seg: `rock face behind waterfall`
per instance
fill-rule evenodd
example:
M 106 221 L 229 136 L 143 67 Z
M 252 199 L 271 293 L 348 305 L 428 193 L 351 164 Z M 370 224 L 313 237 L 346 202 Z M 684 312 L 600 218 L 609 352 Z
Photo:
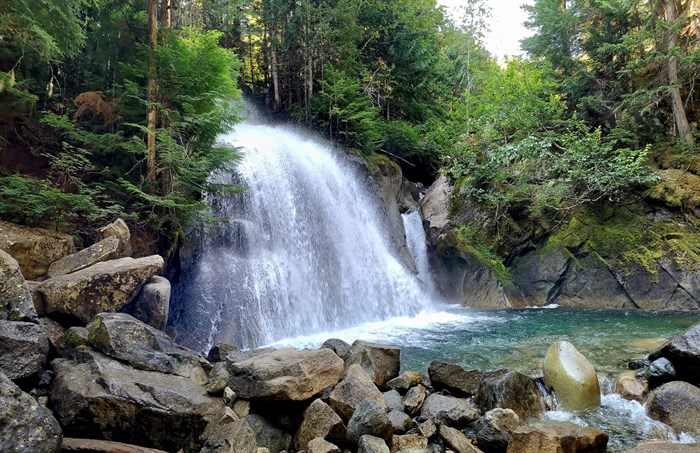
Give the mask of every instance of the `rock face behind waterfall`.
M 603 201 L 569 210 L 553 224 L 548 217 L 523 218 L 499 217 L 499 212 L 488 212 L 458 183 L 458 190 L 446 176 L 436 180 L 421 203 L 422 212 L 429 227 L 431 260 L 439 289 L 449 298 L 465 305 L 481 308 L 516 308 L 554 304 L 570 307 L 593 308 L 638 308 L 650 310 L 700 310 L 700 258 L 697 252 L 700 242 L 697 232 L 697 213 L 680 212 L 672 206 L 654 204 L 649 200 L 626 200 L 624 205 Z

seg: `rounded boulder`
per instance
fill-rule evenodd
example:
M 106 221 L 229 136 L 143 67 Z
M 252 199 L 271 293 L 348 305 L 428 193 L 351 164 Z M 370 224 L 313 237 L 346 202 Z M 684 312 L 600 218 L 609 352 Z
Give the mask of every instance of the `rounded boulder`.
M 596 372 L 590 363 L 570 342 L 560 341 L 551 345 L 547 352 L 544 362 L 544 377 L 546 386 L 554 391 L 562 409 L 570 411 L 583 410 L 600 406 L 600 388 Z

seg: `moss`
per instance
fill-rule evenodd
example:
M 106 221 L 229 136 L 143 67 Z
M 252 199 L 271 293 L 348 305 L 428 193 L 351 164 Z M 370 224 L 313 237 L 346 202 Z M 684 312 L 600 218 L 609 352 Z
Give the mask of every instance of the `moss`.
M 654 276 L 658 271 L 658 260 L 667 256 L 673 259 L 684 270 L 695 270 L 700 264 L 700 234 L 691 223 L 671 219 L 655 222 L 652 214 L 640 212 L 606 203 L 602 205 L 592 206 L 585 210 L 581 210 L 568 222 L 549 238 L 541 253 L 545 253 L 553 248 L 566 248 L 574 257 L 579 253 L 595 257 L 604 263 L 622 268 L 626 272 L 631 272 L 634 266 L 640 266 Z
M 362 155 L 362 157 L 366 163 L 369 170 L 373 173 L 391 166 L 400 171 L 400 166 L 386 155 L 377 153 L 370 153 L 372 154 Z
M 697 175 L 700 175 L 700 156 L 695 152 L 685 152 L 677 150 L 673 148 L 666 148 L 657 152 L 655 158 L 656 162 L 661 169 L 680 169 L 691 172 Z
M 700 207 L 700 176 L 683 170 L 675 169 L 659 170 L 660 179 L 659 183 L 647 190 L 644 195 L 650 200 L 661 203 L 671 207 L 691 211 Z
M 463 226 L 458 229 L 454 239 L 456 247 L 462 252 L 470 254 L 475 257 L 478 261 L 492 271 L 500 282 L 504 284 L 512 284 L 513 280 L 512 276 L 509 270 L 505 265 L 502 258 L 480 238 L 478 233 L 471 226 Z

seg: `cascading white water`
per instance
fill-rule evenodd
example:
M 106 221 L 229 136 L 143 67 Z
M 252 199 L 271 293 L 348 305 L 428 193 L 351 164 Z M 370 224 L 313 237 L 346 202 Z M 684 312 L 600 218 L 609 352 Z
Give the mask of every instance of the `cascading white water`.
M 431 294 L 436 293 L 434 282 L 430 271 L 425 231 L 422 218 L 419 211 L 411 211 L 402 215 L 404 227 L 406 234 L 406 241 L 411 255 L 415 262 L 418 273 L 418 277 L 423 283 L 426 291 Z
M 340 329 L 397 316 L 412 316 L 431 304 L 417 280 L 389 250 L 386 233 L 378 223 L 377 204 L 348 163 L 329 146 L 286 128 L 244 123 L 222 140 L 242 148 L 242 157 L 229 174 L 214 174 L 216 182 L 236 184 L 248 188 L 242 195 L 210 197 L 210 203 L 216 212 L 231 219 L 224 229 L 207 233 L 188 273 L 176 291 L 176 312 L 171 323 L 181 343 L 203 350 L 215 342 L 228 342 L 244 347 L 255 347 L 285 338 Z

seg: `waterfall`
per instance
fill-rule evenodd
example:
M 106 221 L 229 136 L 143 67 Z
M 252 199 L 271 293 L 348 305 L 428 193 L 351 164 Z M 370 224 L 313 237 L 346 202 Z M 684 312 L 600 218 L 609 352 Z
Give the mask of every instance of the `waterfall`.
M 418 281 L 392 253 L 387 243 L 387 234 L 377 220 L 378 204 L 344 156 L 330 146 L 289 128 L 248 123 L 240 124 L 233 133 L 222 137 L 222 141 L 240 147 L 242 155 L 230 171 L 212 175 L 215 182 L 236 184 L 247 189 L 243 194 L 207 197 L 215 213 L 228 219 L 224 227 L 206 229 L 192 263 L 175 288 L 170 328 L 179 342 L 204 351 L 214 343 L 225 342 L 249 348 L 296 336 L 336 330 L 399 316 L 412 316 L 431 305 Z
M 426 291 L 433 295 L 436 291 L 435 286 L 430 271 L 425 233 L 422 218 L 418 210 L 406 212 L 402 215 L 406 236 L 406 240 L 409 251 L 416 265 L 419 280 L 423 283 Z

